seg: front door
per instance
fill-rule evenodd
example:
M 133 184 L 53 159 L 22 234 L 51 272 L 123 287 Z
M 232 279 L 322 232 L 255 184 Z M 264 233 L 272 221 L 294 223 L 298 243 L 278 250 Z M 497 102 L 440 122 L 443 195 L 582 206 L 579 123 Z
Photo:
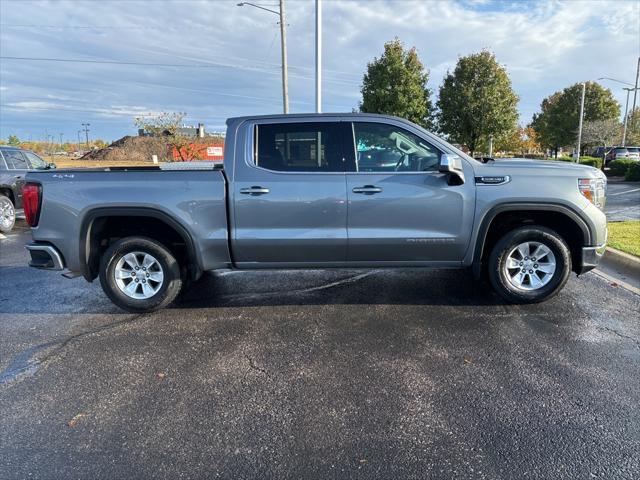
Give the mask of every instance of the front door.
M 369 264 L 386 264 L 419 265 L 436 262 L 450 263 L 462 261 L 469 243 L 473 220 L 475 186 L 472 173 L 464 185 L 448 185 L 447 175 L 437 172 L 441 151 L 419 135 L 392 123 L 354 122 L 352 130 L 354 155 L 350 155 L 351 172 L 347 173 L 348 217 L 348 258 L 350 262 L 361 262 Z
M 341 128 L 348 127 L 348 123 L 327 122 L 265 123 L 253 125 L 251 153 L 235 160 L 233 187 L 234 226 L 233 249 L 234 261 L 239 267 L 266 268 L 280 266 L 327 266 L 346 262 L 347 240 L 347 199 Z

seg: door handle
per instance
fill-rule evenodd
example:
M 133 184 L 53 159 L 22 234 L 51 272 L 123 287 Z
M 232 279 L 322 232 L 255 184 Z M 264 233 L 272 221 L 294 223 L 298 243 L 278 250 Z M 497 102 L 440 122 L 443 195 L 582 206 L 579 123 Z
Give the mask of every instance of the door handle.
M 240 194 L 259 195 L 267 194 L 271 191 L 269 189 L 264 187 L 258 186 L 252 186 L 252 187 L 240 189 Z
M 352 189 L 353 194 L 354 193 L 358 193 L 362 194 L 371 195 L 382 192 L 382 188 L 374 186 L 375 185 L 366 185 L 362 187 L 356 187 Z
M 22 177 L 22 175 L 15 175 L 14 177 L 17 179 L 21 179 Z

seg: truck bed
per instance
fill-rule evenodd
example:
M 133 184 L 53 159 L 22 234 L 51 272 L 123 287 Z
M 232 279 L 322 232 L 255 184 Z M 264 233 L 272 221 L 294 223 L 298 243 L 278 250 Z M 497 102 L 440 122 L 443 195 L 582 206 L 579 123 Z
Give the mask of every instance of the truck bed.
M 84 273 L 86 242 L 94 221 L 102 216 L 129 218 L 152 212 L 155 217 L 175 224 L 175 228 L 183 230 L 193 244 L 194 251 L 203 270 L 228 267 L 230 260 L 228 242 L 228 228 L 226 204 L 226 179 L 221 169 L 163 171 L 158 167 L 121 167 L 104 169 L 63 169 L 28 173 L 27 181 L 42 184 L 42 206 L 38 227 L 33 229 L 33 239 L 38 242 L 48 242 L 57 248 L 64 257 L 66 267 L 71 271 Z

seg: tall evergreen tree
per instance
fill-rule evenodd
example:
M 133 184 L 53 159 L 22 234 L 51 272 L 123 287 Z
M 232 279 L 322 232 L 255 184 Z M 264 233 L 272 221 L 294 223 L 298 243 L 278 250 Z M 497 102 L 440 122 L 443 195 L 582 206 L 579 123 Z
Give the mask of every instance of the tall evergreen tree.
M 362 98 L 360 105 L 360 112 L 388 114 L 402 117 L 427 128 L 433 128 L 433 121 L 432 104 L 430 98 L 430 91 L 427 86 L 429 76 L 418 56 L 415 48 L 405 50 L 401 41 L 397 38 L 384 44 L 384 52 L 380 58 L 376 58 L 367 65 L 367 70 L 364 76 L 361 90 Z

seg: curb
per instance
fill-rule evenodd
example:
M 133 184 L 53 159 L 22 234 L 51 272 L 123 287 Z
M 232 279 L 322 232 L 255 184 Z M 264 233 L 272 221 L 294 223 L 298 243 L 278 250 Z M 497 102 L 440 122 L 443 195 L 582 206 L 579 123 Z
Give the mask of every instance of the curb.
M 635 256 L 607 246 L 606 252 L 602 259 L 602 261 L 607 263 L 613 267 L 620 268 L 633 271 L 636 275 L 640 276 L 640 258 Z
M 640 259 L 634 256 L 607 246 L 605 253 L 600 262 L 600 265 L 593 271 L 610 282 L 614 282 L 620 286 L 640 296 Z

